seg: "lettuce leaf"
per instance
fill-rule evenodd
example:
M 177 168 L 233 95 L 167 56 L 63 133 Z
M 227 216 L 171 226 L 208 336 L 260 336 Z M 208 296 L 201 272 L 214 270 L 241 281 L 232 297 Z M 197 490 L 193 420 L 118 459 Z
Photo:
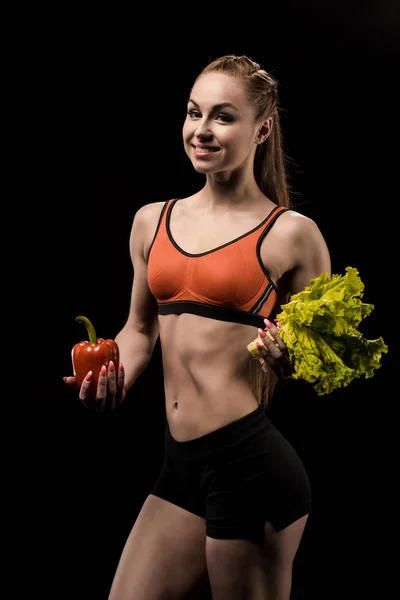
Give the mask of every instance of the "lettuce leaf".
M 367 340 L 357 328 L 363 319 L 371 313 L 375 306 L 361 302 L 365 286 L 359 276 L 358 270 L 353 267 L 347 266 L 345 275 L 335 274 L 330 278 L 324 273 L 312 280 L 304 290 L 291 297 L 290 302 L 282 306 L 282 312 L 276 315 L 281 324 L 279 333 L 288 348 L 290 358 L 294 365 L 295 373 L 291 376 L 295 379 L 301 378 L 312 383 L 318 395 L 330 393 L 336 388 L 346 386 L 353 380 L 363 375 L 367 378 L 372 377 L 376 369 L 380 367 L 382 353 L 389 351 L 382 337 L 375 340 Z

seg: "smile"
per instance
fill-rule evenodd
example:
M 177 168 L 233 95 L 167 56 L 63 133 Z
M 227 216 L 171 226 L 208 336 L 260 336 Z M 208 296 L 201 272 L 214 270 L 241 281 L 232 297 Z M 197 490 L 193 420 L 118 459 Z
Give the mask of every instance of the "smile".
M 217 152 L 221 149 L 220 148 L 214 147 L 200 146 L 192 145 L 196 155 L 206 156 Z

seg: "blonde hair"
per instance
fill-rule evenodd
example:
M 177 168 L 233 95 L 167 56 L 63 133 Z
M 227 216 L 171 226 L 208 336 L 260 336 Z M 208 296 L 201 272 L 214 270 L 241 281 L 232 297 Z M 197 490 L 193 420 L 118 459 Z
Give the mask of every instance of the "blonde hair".
M 201 71 L 196 80 L 202 75 L 215 71 L 219 71 L 241 80 L 247 90 L 249 101 L 254 108 L 254 114 L 255 120 L 267 118 L 271 116 L 273 120 L 272 132 L 264 142 L 257 147 L 254 164 L 254 173 L 257 184 L 263 193 L 277 205 L 293 209 L 293 204 L 291 187 L 288 181 L 287 167 L 288 159 L 283 149 L 283 137 L 280 122 L 280 111 L 278 93 L 278 84 L 271 74 L 261 68 L 260 65 L 246 56 L 226 55 L 211 62 Z M 249 356 L 248 375 L 252 390 L 259 404 L 266 408 L 269 404 L 276 387 L 278 381 L 277 377 L 270 367 L 266 373 L 262 370 L 260 363 Z M 289 300 L 289 294 L 280 300 L 281 305 Z

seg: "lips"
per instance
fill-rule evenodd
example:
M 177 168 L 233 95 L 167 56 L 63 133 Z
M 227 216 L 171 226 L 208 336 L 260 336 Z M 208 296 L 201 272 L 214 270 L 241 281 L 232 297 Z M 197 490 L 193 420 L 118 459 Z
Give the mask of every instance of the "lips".
M 211 152 L 215 152 L 221 149 L 219 147 L 202 145 L 194 145 L 195 144 L 192 145 L 196 152 L 202 153 Z

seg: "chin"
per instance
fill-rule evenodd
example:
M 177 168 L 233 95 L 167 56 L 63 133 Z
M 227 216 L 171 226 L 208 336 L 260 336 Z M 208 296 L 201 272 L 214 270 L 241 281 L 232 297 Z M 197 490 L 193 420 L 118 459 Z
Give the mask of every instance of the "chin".
M 192 161 L 192 165 L 195 171 L 199 173 L 206 174 L 217 172 L 219 170 L 214 169 L 209 165 L 204 165 L 194 164 Z
M 213 173 L 215 173 L 221 170 L 221 164 L 217 167 L 215 164 L 211 164 L 211 162 L 204 161 L 200 159 L 198 160 L 191 157 L 189 157 L 189 159 L 195 171 L 206 174 Z
M 203 164 L 199 162 L 195 161 L 191 161 L 193 167 L 196 171 L 203 172 L 208 172 L 212 171 L 212 169 L 211 165 Z

